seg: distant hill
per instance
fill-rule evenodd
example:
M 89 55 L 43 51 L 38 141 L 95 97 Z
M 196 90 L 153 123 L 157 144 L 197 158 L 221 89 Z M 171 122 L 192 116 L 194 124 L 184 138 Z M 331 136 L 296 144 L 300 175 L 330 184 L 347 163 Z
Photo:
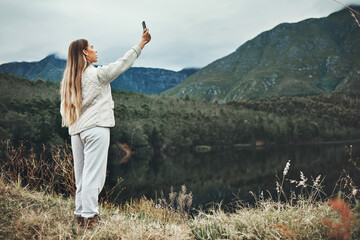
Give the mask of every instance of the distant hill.
M 133 67 L 121 75 L 111 83 L 112 88 L 122 90 L 134 91 L 135 92 L 151 94 L 158 94 L 166 90 L 175 86 L 186 78 L 194 73 L 199 69 L 193 68 L 184 69 L 178 72 L 164 69 Z M 48 80 L 54 82 L 60 82 L 62 78 L 63 72 L 66 65 L 66 60 L 58 58 L 56 55 L 52 54 L 37 62 L 13 62 L 0 65 L 0 72 L 7 72 L 18 76 L 27 78 L 34 81 L 39 79 Z
M 188 77 L 195 73 L 199 69 L 184 69 L 178 72 L 164 69 L 150 68 L 133 67 L 129 69 L 129 70 L 122 74 L 115 80 L 111 84 L 112 88 L 122 90 L 135 91 L 133 92 L 152 94 L 159 94 L 175 86 L 181 82 Z
M 283 23 L 268 31 L 262 33 L 242 45 L 233 53 L 212 63 L 198 71 L 175 87 L 162 93 L 166 95 L 182 97 L 188 96 L 192 99 L 204 99 L 202 100 L 224 102 L 237 99 L 254 99 L 262 97 L 285 96 L 298 96 L 315 95 L 325 93 L 337 93 L 360 94 L 360 29 L 347 10 L 341 10 L 324 18 L 314 19 L 309 19 L 296 23 Z M 360 10 L 359 6 L 354 9 Z

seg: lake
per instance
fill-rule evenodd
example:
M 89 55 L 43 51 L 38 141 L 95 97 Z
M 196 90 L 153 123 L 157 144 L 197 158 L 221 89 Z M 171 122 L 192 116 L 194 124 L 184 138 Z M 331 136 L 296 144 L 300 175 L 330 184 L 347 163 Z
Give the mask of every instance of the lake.
M 300 170 L 309 179 L 307 183 L 312 183 L 311 177 L 316 178 L 319 174 L 324 179 L 323 186 L 328 197 L 332 192 L 341 174 L 343 169 L 347 170 L 358 186 L 360 182 L 359 173 L 349 160 L 349 156 L 345 150 L 345 146 L 352 145 L 352 154 L 354 161 L 360 157 L 360 141 L 343 142 L 320 144 L 288 145 L 266 147 L 261 149 L 251 148 L 240 149 L 232 148 L 217 149 L 204 153 L 198 153 L 190 151 L 171 153 L 164 153 L 157 155 L 133 155 L 127 163 L 120 164 L 113 161 L 109 164 L 109 173 L 107 184 L 112 184 L 119 176 L 125 180 L 120 185 L 124 188 L 116 201 L 123 202 L 132 198 L 139 198 L 143 196 L 154 199 L 163 191 L 167 199 L 172 185 L 175 192 L 179 192 L 182 185 L 186 185 L 188 191 L 193 192 L 193 207 L 206 206 L 210 202 L 218 203 L 222 200 L 224 205 L 228 205 L 235 200 L 252 201 L 249 190 L 257 194 L 267 190 L 276 197 L 276 174 L 282 179 L 283 170 L 287 162 L 291 159 L 289 172 L 286 176 L 290 179 L 300 180 Z M 284 186 L 296 188 L 288 183 Z

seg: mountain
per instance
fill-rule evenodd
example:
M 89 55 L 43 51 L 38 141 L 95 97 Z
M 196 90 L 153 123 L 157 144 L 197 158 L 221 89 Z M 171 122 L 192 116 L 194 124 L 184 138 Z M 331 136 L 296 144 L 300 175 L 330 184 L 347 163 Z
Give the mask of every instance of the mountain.
M 191 75 L 195 73 L 199 69 L 184 69 L 178 72 L 169 70 L 153 68 L 149 68 L 133 67 L 121 75 L 115 80 L 111 84 L 112 88 L 116 89 L 132 91 L 141 93 L 154 94 L 159 94 L 168 89 L 172 88 Z
M 60 59 L 54 54 L 51 54 L 46 57 L 40 61 L 36 62 L 14 62 L 2 64 L 0 66 L 0 72 L 7 72 L 18 76 L 27 78 L 31 80 L 35 80 L 39 79 L 48 80 L 55 82 L 60 82 L 62 78 L 63 72 L 66 65 L 66 60 Z
M 198 71 L 175 87 L 162 94 L 170 96 L 189 97 L 195 99 L 224 102 L 236 99 L 252 99 L 264 97 L 283 96 L 292 96 L 315 95 L 323 93 L 343 92 L 351 94 L 360 94 L 360 29 L 347 10 L 341 10 L 324 18 L 314 19 L 309 19 L 296 23 L 283 23 L 268 31 L 262 33 L 242 45 L 233 53 L 212 63 Z M 360 10 L 359 6 L 354 9 Z
M 122 90 L 134 91 L 135 92 L 151 94 L 158 94 L 168 89 L 173 87 L 194 73 L 199 69 L 193 68 L 187 68 L 177 72 L 175 71 L 163 69 L 151 68 L 133 67 L 121 75 L 111 83 L 112 88 Z M 7 72 L 18 76 L 27 78 L 34 81 L 38 79 L 48 80 L 54 82 L 60 82 L 62 78 L 63 72 L 66 65 L 66 60 L 58 58 L 55 54 L 52 54 L 37 62 L 13 62 L 0 65 L 0 72 Z

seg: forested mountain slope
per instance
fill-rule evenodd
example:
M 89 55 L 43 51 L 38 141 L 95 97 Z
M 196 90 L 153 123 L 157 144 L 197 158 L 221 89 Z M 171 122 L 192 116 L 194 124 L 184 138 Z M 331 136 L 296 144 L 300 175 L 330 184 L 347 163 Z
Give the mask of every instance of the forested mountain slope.
M 342 93 L 360 95 L 360 29 L 347 9 L 334 13 L 325 18 L 309 19 L 296 23 L 283 23 L 268 31 L 262 33 L 242 45 L 233 53 L 210 64 L 185 80 L 175 87 L 165 92 L 164 95 L 184 97 L 188 95 L 192 99 L 199 99 L 224 102 L 236 99 L 250 99 L 279 96 L 301 96 L 316 95 L 326 93 Z M 360 11 L 360 6 L 354 8 Z

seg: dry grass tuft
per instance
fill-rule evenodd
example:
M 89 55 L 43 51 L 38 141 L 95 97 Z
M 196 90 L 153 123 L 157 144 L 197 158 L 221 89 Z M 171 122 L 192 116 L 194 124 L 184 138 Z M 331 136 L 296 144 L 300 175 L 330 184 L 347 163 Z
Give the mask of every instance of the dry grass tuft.
M 271 201 L 260 201 L 257 207 L 253 208 L 246 207 L 240 208 L 234 213 L 230 214 L 226 214 L 222 210 L 218 209 L 209 214 L 202 213 L 197 216 L 192 224 L 193 232 L 197 239 L 279 239 L 317 239 L 326 238 L 326 232 L 321 219 L 328 218 L 331 214 L 331 208 L 325 204 L 319 204 L 300 202 L 293 206 Z
M 36 154 L 33 148 L 28 149 L 22 141 L 17 147 L 13 145 L 10 140 L 2 140 L 0 143 L 0 155 L 1 171 L 9 182 L 16 182 L 21 181 L 22 184 L 36 190 L 41 190 L 50 193 L 54 192 L 62 193 L 66 195 L 75 195 L 75 183 L 72 159 L 71 149 L 69 145 L 52 147 L 46 147 L 44 144 L 41 153 Z
M 100 206 L 101 218 L 100 225 L 92 230 L 86 230 L 78 226 L 73 215 L 74 203 L 73 197 L 64 198 L 56 194 L 50 195 L 24 188 L 17 184 L 7 184 L 1 177 L 0 184 L 0 209 L 2 214 L 0 216 L 0 239 L 30 239 L 34 238 L 39 239 L 191 239 L 191 230 L 181 219 L 182 215 L 176 216 L 176 213 L 171 213 L 173 218 L 165 219 L 163 217 L 164 211 L 155 207 L 153 202 L 149 200 L 142 200 L 138 202 L 127 203 L 127 206 L 119 207 L 112 205 Z

